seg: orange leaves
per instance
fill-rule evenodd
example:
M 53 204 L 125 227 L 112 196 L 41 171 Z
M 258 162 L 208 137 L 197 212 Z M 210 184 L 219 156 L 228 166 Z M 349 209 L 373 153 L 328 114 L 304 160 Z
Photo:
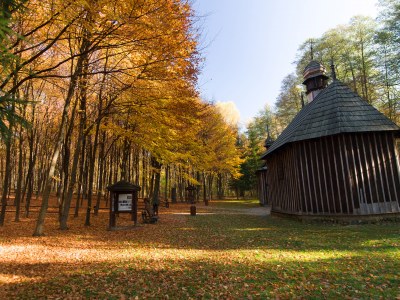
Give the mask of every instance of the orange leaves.
M 315 299 L 378 298 L 397 299 L 399 283 L 399 249 L 393 245 L 399 243 L 399 225 L 394 223 L 344 227 L 321 224 L 306 224 L 254 214 L 256 209 L 260 210 L 255 201 L 214 201 L 208 207 L 198 204 L 198 215 L 194 218 L 189 216 L 188 204 L 172 204 L 169 209 L 160 208 L 160 219 L 158 225 L 142 225 L 135 230 L 107 231 L 108 212 L 102 210 L 99 216 L 93 218 L 93 227 L 84 228 L 81 216 L 72 222 L 70 232 L 57 231 L 57 214 L 48 219 L 49 227 L 48 236 L 37 239 L 29 235 L 33 220 L 17 223 L 9 221 L 0 231 L 0 253 L 2 260 L 0 264 L 0 298 L 52 298 L 173 299 L 191 298 L 196 299 L 263 299 L 274 298 L 285 299 L 310 298 Z M 121 219 L 130 217 L 120 214 Z M 336 243 L 340 236 L 341 243 Z
M 210 105 L 202 112 L 201 117 L 202 121 L 200 130 L 198 134 L 198 140 L 201 145 L 203 145 L 203 150 L 204 164 L 200 168 L 206 171 L 225 172 L 230 173 L 234 175 L 238 172 L 237 169 L 241 161 L 239 151 L 236 147 L 236 141 L 237 129 L 226 123 L 217 107 Z

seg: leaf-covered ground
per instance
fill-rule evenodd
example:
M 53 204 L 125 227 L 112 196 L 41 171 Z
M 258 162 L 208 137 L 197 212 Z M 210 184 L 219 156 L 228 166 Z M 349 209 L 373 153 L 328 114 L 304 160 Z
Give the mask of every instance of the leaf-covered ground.
M 119 299 L 287 299 L 297 298 L 316 299 L 331 299 L 346 298 L 357 299 L 400 299 L 400 223 L 392 223 L 344 226 L 328 224 L 306 224 L 256 213 L 257 201 L 222 201 L 213 203 L 208 207 L 197 204 L 197 217 L 190 216 L 188 204 L 174 204 L 169 209 L 161 208 L 159 223 L 155 225 L 147 224 L 131 230 L 107 231 L 108 215 L 106 209 L 92 219 L 92 227 L 83 227 L 83 214 L 77 219 L 71 218 L 69 231 L 57 230 L 56 214 L 49 214 L 46 223 L 46 237 L 32 238 L 35 215 L 18 223 L 12 222 L 9 215 L 4 227 L 0 228 L 0 299 L 66 298 Z M 120 215 L 117 225 L 129 225 L 128 215 Z

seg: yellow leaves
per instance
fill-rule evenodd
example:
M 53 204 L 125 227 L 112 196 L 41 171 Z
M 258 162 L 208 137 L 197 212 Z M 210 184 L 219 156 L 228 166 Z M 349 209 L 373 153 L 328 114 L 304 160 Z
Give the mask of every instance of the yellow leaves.
M 198 98 L 196 83 L 200 58 L 197 47 L 198 43 L 191 5 L 187 1 L 164 0 L 158 1 L 136 0 L 117 1 L 97 0 L 93 1 L 81 0 L 67 2 L 59 0 L 32 1 L 26 3 L 29 14 L 20 16 L 24 27 L 18 32 L 22 35 L 33 32 L 21 42 L 24 48 L 21 55 L 22 60 L 27 60 L 49 44 L 50 48 L 23 69 L 24 74 L 38 72 L 32 81 L 34 87 L 45 81 L 43 93 L 37 96 L 49 108 L 49 112 L 40 111 L 38 118 L 54 122 L 49 130 L 56 128 L 67 94 L 74 94 L 68 114 L 73 136 L 77 131 L 77 123 L 85 119 L 85 135 L 93 136 L 100 121 L 102 131 L 107 134 L 105 143 L 119 139 L 128 141 L 138 148 L 147 150 L 154 157 L 165 163 L 189 166 L 201 171 L 237 173 L 236 168 L 240 161 L 235 146 L 236 130 L 228 125 L 214 106 L 204 104 Z M 84 63 L 76 84 L 70 86 L 72 74 L 84 57 Z
M 198 138 L 203 147 L 203 152 L 205 163 L 202 167 L 204 171 L 211 169 L 218 172 L 228 172 L 238 177 L 238 173 L 237 169 L 241 161 L 239 152 L 235 145 L 236 141 L 236 130 L 226 123 L 218 109 L 214 106 L 209 105 L 202 113 L 202 121 L 201 129 L 198 134 Z

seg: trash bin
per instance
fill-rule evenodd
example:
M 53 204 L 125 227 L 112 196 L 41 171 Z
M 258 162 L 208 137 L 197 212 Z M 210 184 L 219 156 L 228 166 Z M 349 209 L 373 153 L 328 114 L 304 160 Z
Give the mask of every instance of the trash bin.
M 196 206 L 195 205 L 191 205 L 190 208 L 190 215 L 192 216 L 196 216 Z

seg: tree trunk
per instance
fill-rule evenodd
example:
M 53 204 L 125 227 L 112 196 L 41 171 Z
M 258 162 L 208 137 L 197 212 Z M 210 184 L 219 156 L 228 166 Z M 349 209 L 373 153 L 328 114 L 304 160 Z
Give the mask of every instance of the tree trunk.
M 207 173 L 203 172 L 203 200 L 205 205 L 208 206 L 209 203 L 207 195 L 207 187 L 206 178 L 206 174 Z
M 168 198 L 169 182 L 169 167 L 168 164 L 165 168 L 165 185 L 164 196 L 166 202 Z
M 102 193 L 103 185 L 103 178 L 105 177 L 104 170 L 105 170 L 104 165 L 105 137 L 105 132 L 103 132 L 102 137 L 101 144 L 99 152 L 99 170 L 98 187 L 96 204 L 95 209 L 95 215 L 98 215 Z
M 25 217 L 27 218 L 29 217 L 30 209 L 30 204 L 32 197 L 33 193 L 34 183 L 32 176 L 31 176 L 27 184 L 28 185 L 27 194 L 25 205 Z
M 153 205 L 157 205 L 157 207 L 159 206 L 160 202 L 159 196 L 160 192 L 160 187 L 161 169 L 162 165 L 154 158 L 152 158 L 152 165 L 155 170 L 156 171 L 153 171 L 154 182 L 153 186 L 154 186 L 152 194 L 152 201 Z
M 91 155 L 91 160 L 89 172 L 89 178 L 88 199 L 88 206 L 90 205 L 91 207 L 92 203 L 93 185 L 94 179 L 95 163 L 97 150 L 99 133 L 100 124 L 100 120 L 96 127 L 95 137 L 94 139 L 94 143 Z M 88 216 L 87 218 L 88 222 L 84 224 L 87 226 L 90 226 L 90 214 L 88 219 Z M 98 212 L 98 209 L 96 206 L 95 214 L 99 213 Z M 100 103 L 100 112 L 101 110 L 101 104 L 101 100 Z M 90 213 L 91 208 L 87 210 Z
M 151 174 L 149 187 L 149 191 L 148 195 L 150 199 L 151 198 L 153 197 L 154 187 L 155 176 L 154 171 L 151 171 Z
M 81 200 L 82 190 L 82 185 L 83 177 L 85 162 L 85 154 L 86 140 L 87 139 L 82 136 L 82 140 L 81 153 L 79 167 L 79 176 L 77 190 L 77 194 L 75 208 L 74 216 L 75 218 L 78 217 Z
M 135 153 L 135 184 L 138 185 L 139 185 L 140 181 L 140 153 L 139 155 L 140 151 L 138 148 L 136 148 Z
M 45 184 L 42 201 L 41 207 L 33 235 L 36 236 L 43 236 L 45 218 L 47 211 L 51 188 L 52 182 L 54 176 L 58 158 L 64 137 L 68 115 L 68 112 L 71 101 L 74 94 L 78 76 L 82 72 L 83 56 L 79 56 L 77 64 L 75 71 L 72 76 L 69 87 L 62 114 L 61 122 L 57 136 L 55 145 L 52 156 L 50 167 L 47 178 Z M 86 40 L 82 45 L 81 53 L 86 52 L 82 50 L 87 49 L 89 45 Z
M 82 103 L 80 109 L 81 114 L 80 118 L 79 131 L 75 149 L 72 165 L 69 183 L 67 189 L 66 195 L 63 203 L 60 221 L 60 230 L 67 230 L 68 228 L 67 222 L 68 222 L 69 213 L 71 202 L 72 202 L 73 192 L 76 184 L 77 172 L 79 161 L 80 154 L 82 150 L 81 147 L 83 136 L 83 132 L 85 125 L 85 121 L 86 117 L 84 111 L 81 110 Z M 77 205 L 79 211 L 79 202 L 75 205 Z M 71 125 L 73 121 L 72 119 Z
M 75 181 L 74 182 L 73 187 L 74 187 L 76 180 L 76 166 L 75 170 L 72 170 L 74 167 L 72 166 L 71 174 L 69 174 L 69 166 L 71 157 L 71 138 L 75 121 L 75 115 L 77 104 L 76 100 L 71 114 L 71 118 L 65 139 L 64 152 L 63 162 L 62 165 L 64 177 L 62 192 L 61 202 L 60 209 L 60 216 L 59 220 L 60 224 L 60 229 L 63 230 L 68 229 L 66 224 L 69 212 L 72 195 L 69 198 L 69 186 L 71 186 L 71 180 Z M 75 162 L 75 157 L 76 153 L 75 151 L 73 162 Z M 78 141 L 80 140 L 81 136 L 78 136 Z M 75 149 L 79 153 L 79 149 Z M 75 178 L 71 177 L 75 176 Z M 75 172 L 72 174 L 73 171 Z M 79 160 L 79 154 L 78 157 Z
M 363 80 L 362 81 L 363 88 L 363 92 L 365 100 L 369 103 L 371 103 L 371 99 L 369 99 L 368 87 L 367 78 L 367 74 L 365 58 L 364 47 L 364 41 L 362 38 L 360 41 L 361 49 L 362 67 Z
M 3 187 L 1 203 L 2 204 L 0 216 L 0 226 L 4 225 L 5 216 L 7 204 L 7 199 L 9 188 L 9 181 L 11 174 L 11 145 L 12 141 L 11 132 L 7 133 L 7 134 L 5 142 L 6 146 L 6 154 L 5 167 L 5 171 L 3 183 Z
M 11 159 L 12 136 L 13 126 L 14 128 L 14 124 L 11 119 L 10 121 L 8 129 L 9 130 L 5 134 L 6 155 L 5 168 L 5 172 L 3 184 L 2 198 L 1 201 L 2 206 L 0 214 L 0 226 L 3 226 L 4 224 L 6 209 L 7 205 L 8 195 L 10 188 L 11 170 L 12 172 Z M 15 103 L 12 103 L 11 110 L 12 115 L 15 111 Z
M 143 148 L 142 151 L 142 196 L 143 198 L 147 196 L 146 193 L 147 188 L 146 186 L 147 168 L 146 170 L 147 165 L 146 160 L 146 152 Z
M 85 157 L 85 162 L 83 171 L 82 184 L 81 203 L 81 207 L 83 204 L 83 200 L 86 199 L 87 201 L 88 189 L 88 177 L 89 171 L 90 159 L 91 143 L 89 136 L 85 136 L 86 143 L 86 147 L 83 150 L 83 154 Z
M 17 188 L 15 198 L 16 211 L 15 218 L 15 222 L 19 222 L 20 218 L 20 208 L 22 191 L 23 171 L 23 143 L 22 126 L 20 126 L 19 150 L 18 165 L 18 169 Z
M 217 196 L 219 200 L 223 199 L 223 195 L 222 178 L 222 174 L 219 173 L 217 177 Z
M 93 147 L 90 138 L 88 140 L 88 150 L 86 162 L 87 162 L 86 181 L 85 179 L 87 191 L 86 193 L 87 197 L 87 204 L 85 221 L 84 225 L 86 226 L 90 226 L 90 215 L 92 207 L 92 200 L 91 193 L 92 193 L 91 189 L 92 185 L 90 181 L 90 174 L 92 169 L 94 165 L 94 161 L 92 161 L 92 157 Z
M 60 151 L 62 141 L 62 137 L 64 129 L 63 128 L 66 121 L 62 121 L 60 127 L 59 136 L 53 154 L 50 168 L 44 189 L 41 207 L 33 236 L 41 236 L 43 235 L 45 215 L 46 215 L 51 188 L 52 182 L 55 172 L 57 161 Z M 65 105 L 64 109 L 66 112 L 67 105 Z
M 213 185 L 214 175 L 210 174 L 209 179 L 209 200 L 212 200 L 213 198 L 213 191 L 212 189 Z
M 29 217 L 30 205 L 31 199 L 33 194 L 34 182 L 33 174 L 34 170 L 34 167 L 36 163 L 37 155 L 38 151 L 39 135 L 37 134 L 35 135 L 32 131 L 32 135 L 30 143 L 30 153 L 29 158 L 30 156 L 29 163 L 28 172 L 25 187 L 26 185 L 27 191 L 27 193 L 25 205 L 25 217 Z M 35 138 L 36 142 L 35 144 L 34 140 Z

